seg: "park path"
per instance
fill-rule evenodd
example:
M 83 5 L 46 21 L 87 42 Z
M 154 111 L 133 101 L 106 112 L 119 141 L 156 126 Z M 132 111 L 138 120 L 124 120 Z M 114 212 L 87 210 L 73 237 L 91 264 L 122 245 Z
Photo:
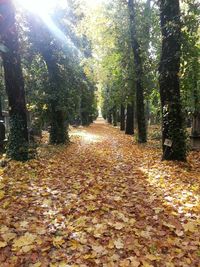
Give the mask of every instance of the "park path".
M 55 148 L 51 147 L 41 148 L 39 158 L 25 163 L 11 162 L 2 174 L 2 180 L 0 184 L 0 267 L 45 267 L 92 266 L 113 267 L 117 266 L 148 267 L 170 267 L 187 266 L 200 267 L 200 249 L 199 188 L 199 174 L 194 160 L 192 164 L 160 163 L 160 153 L 155 149 L 150 148 L 146 145 L 140 146 L 134 143 L 132 137 L 126 136 L 117 129 L 105 123 L 102 119 L 98 119 L 94 124 L 86 128 L 80 127 L 71 131 L 71 145 Z

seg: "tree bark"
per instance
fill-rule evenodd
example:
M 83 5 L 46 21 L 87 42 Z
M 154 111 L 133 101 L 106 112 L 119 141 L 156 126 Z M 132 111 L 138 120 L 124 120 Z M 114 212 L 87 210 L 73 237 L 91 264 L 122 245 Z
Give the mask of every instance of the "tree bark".
M 192 129 L 192 136 L 195 137 L 200 137 L 200 112 L 196 112 L 193 114 Z
M 117 111 L 116 107 L 113 107 L 112 113 L 113 121 L 113 126 L 117 126 Z
M 128 104 L 127 107 L 126 125 L 125 134 L 129 135 L 133 135 L 134 133 L 134 104 L 132 103 L 130 104 Z
M 4 68 L 5 82 L 6 91 L 8 96 L 9 105 L 10 123 L 10 132 L 7 151 L 8 156 L 16 160 L 26 160 L 28 157 L 28 141 L 27 118 L 24 85 L 24 81 L 22 73 L 20 53 L 19 52 L 19 48 L 18 37 L 15 18 L 15 12 L 14 7 L 11 0 L 7 0 L 0 4 L 0 35 L 1 41 L 5 47 L 5 52 L 2 53 L 3 64 Z
M 109 124 L 112 124 L 112 111 L 110 110 L 108 111 L 107 120 Z
M 130 23 L 131 39 L 131 43 L 133 51 L 134 57 L 135 72 L 136 82 L 135 80 L 136 88 L 136 111 L 138 130 L 138 142 L 140 143 L 144 143 L 147 141 L 146 126 L 145 114 L 144 101 L 144 91 L 142 83 L 142 62 L 140 52 L 140 46 L 137 39 L 136 27 L 135 10 L 135 1 L 133 0 L 128 0 L 128 5 L 130 17 Z
M 185 135 L 183 115 L 182 111 L 180 94 L 179 75 L 180 64 L 181 44 L 180 10 L 179 4 L 179 0 L 160 0 L 160 17 L 162 36 L 162 51 L 160 64 L 159 71 L 160 75 L 159 80 L 161 101 L 162 113 L 162 126 L 163 160 L 175 160 L 186 161 L 186 150 Z M 165 143 L 166 139 L 170 140 L 172 144 L 171 146 L 166 146 Z
M 51 122 L 50 139 L 50 143 L 53 144 L 63 144 L 67 142 L 65 141 L 68 141 L 67 127 L 65 123 L 65 119 L 64 112 L 60 107 L 59 95 L 61 86 L 60 83 L 60 73 L 58 68 L 57 63 L 53 54 L 53 50 L 52 52 L 50 48 L 45 50 L 41 49 L 40 51 L 46 63 L 48 71 L 51 90 L 50 95 L 50 116 Z
M 125 108 L 123 104 L 121 104 L 120 115 L 120 130 L 123 131 L 125 130 Z

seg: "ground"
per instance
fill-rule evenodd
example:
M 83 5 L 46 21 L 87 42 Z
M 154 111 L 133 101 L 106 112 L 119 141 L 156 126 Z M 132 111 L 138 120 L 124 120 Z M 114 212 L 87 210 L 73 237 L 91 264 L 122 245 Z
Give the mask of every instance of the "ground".
M 71 132 L 71 145 L 61 147 L 40 149 L 38 158 L 25 163 L 12 162 L 3 170 L 0 185 L 0 267 L 31 266 L 37 267 L 92 266 L 113 267 L 117 266 L 148 267 L 154 266 L 165 267 L 189 266 L 200 267 L 200 215 L 199 196 L 200 174 L 199 153 L 191 153 L 187 163 L 167 162 L 161 162 L 160 150 L 150 145 L 137 145 L 130 136 L 126 136 L 116 128 L 108 125 L 103 120 L 99 120 L 91 126 L 86 128 L 77 128 Z

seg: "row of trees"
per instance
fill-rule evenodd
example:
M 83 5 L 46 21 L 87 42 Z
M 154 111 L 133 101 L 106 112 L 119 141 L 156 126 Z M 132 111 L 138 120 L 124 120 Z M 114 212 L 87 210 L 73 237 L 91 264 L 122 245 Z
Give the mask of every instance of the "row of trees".
M 86 16 L 83 27 L 88 37 L 92 42 L 96 57 L 94 61 L 96 68 L 96 77 L 102 90 L 102 109 L 104 118 L 115 125 L 120 121 L 120 128 L 128 134 L 134 134 L 134 126 L 137 125 L 137 139 L 139 143 L 147 142 L 147 127 L 149 122 L 156 123 L 162 122 L 163 159 L 172 160 L 186 160 L 186 135 L 184 118 L 198 120 L 200 112 L 200 91 L 199 87 L 200 73 L 200 63 L 198 59 L 199 53 L 199 33 L 198 22 L 199 16 L 198 1 L 188 0 L 181 1 L 181 7 L 178 0 L 162 0 L 158 1 L 148 0 L 144 1 L 126 0 L 115 0 L 103 5 L 97 11 L 97 17 L 95 21 L 91 13 Z M 200 136 L 200 129 L 193 127 L 193 132 Z
M 68 5 L 67 9 L 57 9 L 46 17 L 46 24 L 40 16 L 20 10 L 17 11 L 17 22 L 15 8 L 11 0 L 0 1 L 0 47 L 3 67 L 2 71 L 5 78 L 0 81 L 2 90 L 5 86 L 8 99 L 8 104 L 10 119 L 10 130 L 7 148 L 7 155 L 13 159 L 20 160 L 25 160 L 28 158 L 29 144 L 29 133 L 28 128 L 35 131 L 41 131 L 42 127 L 50 125 L 50 144 L 61 144 L 66 143 L 69 139 L 67 129 L 69 123 L 88 125 L 96 118 L 97 114 L 96 88 L 92 75 L 92 66 L 88 63 L 91 56 L 91 51 L 89 43 L 86 37 L 77 35 L 75 26 L 78 22 L 80 18 L 75 11 L 74 1 L 68 1 Z M 1 90 L 1 96 L 5 95 Z

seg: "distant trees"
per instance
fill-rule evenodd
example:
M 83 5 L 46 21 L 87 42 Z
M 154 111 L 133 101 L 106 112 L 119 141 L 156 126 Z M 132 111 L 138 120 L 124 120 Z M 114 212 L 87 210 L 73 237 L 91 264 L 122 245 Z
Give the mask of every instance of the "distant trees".
M 172 160 L 185 160 L 186 156 L 185 124 L 184 123 L 183 114 L 193 114 L 193 132 L 197 132 L 199 116 L 199 60 L 197 59 L 199 51 L 198 22 L 197 18 L 199 13 L 196 0 L 183 1 L 180 13 L 179 1 L 161 1 L 157 2 L 149 0 L 145 2 L 132 0 L 122 1 L 107 2 L 95 11 L 97 18 L 95 22 L 91 14 L 87 14 L 85 21 L 86 34 L 93 44 L 93 50 L 97 56 L 95 62 L 96 70 L 95 74 L 102 90 L 102 109 L 104 117 L 111 123 L 116 125 L 115 114 L 120 113 L 120 129 L 131 135 L 136 134 L 137 141 L 142 143 L 147 140 L 146 130 L 149 122 L 162 123 L 163 147 L 163 159 Z

